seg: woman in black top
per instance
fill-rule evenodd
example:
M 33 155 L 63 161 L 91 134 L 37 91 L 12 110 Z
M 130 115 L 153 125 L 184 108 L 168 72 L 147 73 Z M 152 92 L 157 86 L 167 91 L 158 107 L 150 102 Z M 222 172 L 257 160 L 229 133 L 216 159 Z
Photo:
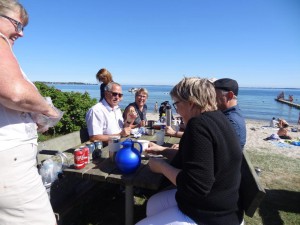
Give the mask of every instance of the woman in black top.
M 165 149 L 161 151 L 148 150 L 148 152 L 162 154 L 171 157 L 169 152 L 173 153 L 173 158 L 170 164 L 164 160 L 155 158 L 149 159 L 149 166 L 153 172 L 160 173 L 170 180 L 176 187 L 176 189 L 162 192 L 155 195 L 150 198 L 147 204 L 147 217 L 138 223 L 138 225 L 152 224 L 169 224 L 232 225 L 239 225 L 242 221 L 242 213 L 238 205 L 241 171 L 242 153 L 238 138 L 232 126 L 223 113 L 217 110 L 214 86 L 207 79 L 193 78 L 185 78 L 171 90 L 170 94 L 174 102 L 173 105 L 178 113 L 182 116 L 184 123 L 187 124 L 185 131 L 180 141 L 179 150 L 173 149 Z

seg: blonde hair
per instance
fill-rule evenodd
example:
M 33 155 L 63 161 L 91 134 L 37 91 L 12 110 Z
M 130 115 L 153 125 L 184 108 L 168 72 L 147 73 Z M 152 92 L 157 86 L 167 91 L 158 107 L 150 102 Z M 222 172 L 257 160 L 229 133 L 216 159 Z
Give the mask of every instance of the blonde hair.
M 107 69 L 103 68 L 99 70 L 96 75 L 96 79 L 100 82 L 101 82 L 100 77 L 102 76 L 106 78 L 107 83 L 112 82 L 113 82 L 112 74 L 107 70 Z
M 145 88 L 139 88 L 135 93 L 135 97 L 136 97 L 142 93 L 145 93 L 147 96 L 148 98 L 148 90 Z
M 193 77 L 188 78 L 184 77 L 177 85 L 176 84 L 170 92 L 170 94 L 172 98 L 176 98 L 181 101 L 188 102 L 192 102 L 202 110 L 205 111 L 213 111 L 217 110 L 216 94 L 214 86 L 208 79 L 203 78 Z
M 22 21 L 19 22 L 21 22 L 23 26 L 26 26 L 28 24 L 29 18 L 29 17 L 26 10 L 25 9 L 22 4 L 21 4 L 16 0 L 0 0 L 0 14 L 6 15 L 9 11 L 16 12 L 18 12 Z

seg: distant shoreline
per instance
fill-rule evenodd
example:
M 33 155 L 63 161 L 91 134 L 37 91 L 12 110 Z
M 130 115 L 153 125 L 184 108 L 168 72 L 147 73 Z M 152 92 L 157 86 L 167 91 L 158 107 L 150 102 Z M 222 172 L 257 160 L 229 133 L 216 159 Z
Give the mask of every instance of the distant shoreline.
M 94 83 L 76 82 L 58 82 L 40 81 L 33 81 L 36 82 L 40 82 L 46 84 L 59 84 L 82 85 L 99 85 L 98 83 Z M 299 88 L 281 87 L 250 87 L 240 86 L 240 88 L 258 89 L 288 89 L 295 90 L 300 89 L 300 86 Z M 175 85 L 167 85 L 149 84 L 123 84 L 121 85 L 132 86 L 168 86 L 172 87 Z

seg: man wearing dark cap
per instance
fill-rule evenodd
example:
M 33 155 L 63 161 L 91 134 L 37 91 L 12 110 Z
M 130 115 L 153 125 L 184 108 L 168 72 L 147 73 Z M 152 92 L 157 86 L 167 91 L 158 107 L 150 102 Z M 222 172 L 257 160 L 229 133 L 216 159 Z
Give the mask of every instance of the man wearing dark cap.
M 239 138 L 242 149 L 243 149 L 246 142 L 246 129 L 245 120 L 238 105 L 237 100 L 238 93 L 239 89 L 237 81 L 227 78 L 223 78 L 215 81 L 214 84 L 216 92 L 217 99 L 218 109 L 222 111 L 232 124 Z

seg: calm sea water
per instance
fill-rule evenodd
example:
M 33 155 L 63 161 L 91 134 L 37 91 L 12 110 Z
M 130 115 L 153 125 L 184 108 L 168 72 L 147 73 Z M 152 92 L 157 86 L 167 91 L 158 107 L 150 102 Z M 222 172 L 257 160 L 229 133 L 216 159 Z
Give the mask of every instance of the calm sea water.
M 258 88 L 240 88 L 238 99 L 239 104 L 245 118 L 249 119 L 266 120 L 271 120 L 272 117 L 278 117 L 286 119 L 289 123 L 297 123 L 300 110 L 278 102 L 273 99 L 283 90 L 287 98 L 289 94 L 294 96 L 294 102 L 300 104 L 300 89 L 280 89 Z M 158 107 L 164 101 L 172 101 L 169 95 L 169 92 L 172 88 L 172 86 L 160 85 L 142 85 L 140 86 L 122 85 L 124 97 L 120 104 L 121 108 L 125 108 L 130 103 L 134 101 L 134 93 L 129 92 L 128 90 L 134 87 L 138 88 L 143 87 L 147 89 L 149 93 L 149 97 L 147 101 L 148 111 L 153 113 L 155 102 L 158 102 Z M 81 85 L 59 84 L 53 84 L 52 86 L 65 92 L 79 92 L 81 93 L 88 92 L 92 98 L 96 98 L 98 101 L 100 96 L 99 85 Z

